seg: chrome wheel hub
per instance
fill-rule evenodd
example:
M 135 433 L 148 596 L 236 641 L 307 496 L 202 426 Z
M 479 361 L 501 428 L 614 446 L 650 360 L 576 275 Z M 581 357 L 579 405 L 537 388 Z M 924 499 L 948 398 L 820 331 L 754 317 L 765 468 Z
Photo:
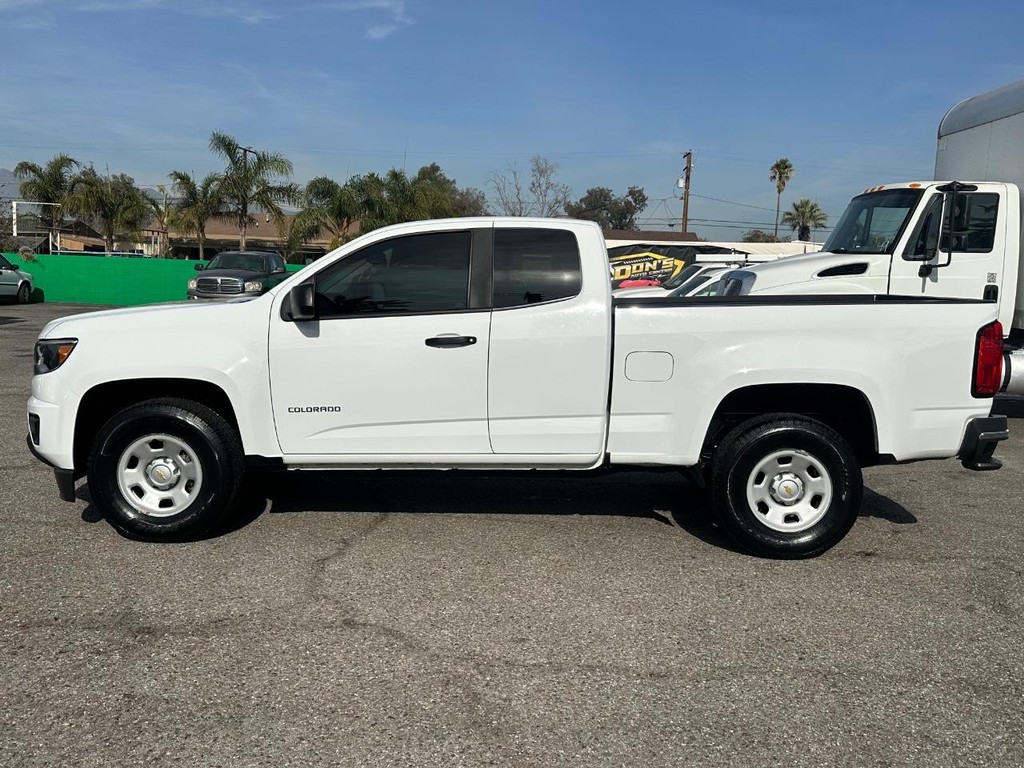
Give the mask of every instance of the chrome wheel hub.
M 194 450 L 184 439 L 163 434 L 153 434 L 137 439 L 125 448 L 118 460 L 117 469 L 117 481 L 119 489 L 126 502 L 142 515 L 157 518 L 169 517 L 183 512 L 197 498 L 203 483 L 202 466 Z
M 758 521 L 772 530 L 783 532 L 800 532 L 811 528 L 821 520 L 829 509 L 834 493 L 833 483 L 825 465 L 809 452 L 791 449 L 773 452 L 758 461 L 748 476 L 746 483 L 746 494 L 749 507 Z

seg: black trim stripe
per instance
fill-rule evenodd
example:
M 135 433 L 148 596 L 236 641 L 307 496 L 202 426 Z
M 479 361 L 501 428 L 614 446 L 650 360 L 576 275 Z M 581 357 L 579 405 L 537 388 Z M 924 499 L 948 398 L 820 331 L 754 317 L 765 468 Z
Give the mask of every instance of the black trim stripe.
M 883 304 L 907 305 L 918 304 L 993 304 L 982 299 L 874 294 L 834 294 L 832 295 L 782 295 L 695 297 L 662 298 L 656 297 L 613 297 L 613 306 L 618 307 L 638 307 L 647 308 L 671 306 L 800 306 L 804 305 L 819 306 L 837 306 Z

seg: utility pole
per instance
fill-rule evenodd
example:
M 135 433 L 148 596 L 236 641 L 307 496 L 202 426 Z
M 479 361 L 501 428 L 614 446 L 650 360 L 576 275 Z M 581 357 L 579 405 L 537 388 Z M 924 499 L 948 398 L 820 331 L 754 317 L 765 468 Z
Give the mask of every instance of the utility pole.
M 685 235 L 688 230 L 688 210 L 692 164 L 692 149 L 683 154 L 686 162 L 684 176 L 684 180 L 682 202 L 682 212 L 681 233 Z

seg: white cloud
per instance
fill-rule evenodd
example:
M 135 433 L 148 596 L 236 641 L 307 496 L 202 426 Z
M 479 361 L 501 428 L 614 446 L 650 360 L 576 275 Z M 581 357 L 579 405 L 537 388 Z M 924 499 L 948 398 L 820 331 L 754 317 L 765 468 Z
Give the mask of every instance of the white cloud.
M 45 26 L 45 21 L 40 18 L 42 10 L 52 11 L 61 6 L 61 12 L 117 13 L 142 12 L 159 9 L 184 15 L 233 19 L 249 24 L 259 24 L 266 21 L 281 18 L 280 3 L 273 0 L 231 0 L 216 2 L 205 0 L 66 0 L 62 3 L 51 0 L 0 0 L 0 13 L 17 11 L 34 13 L 31 17 L 6 19 L 6 23 L 11 27 Z M 415 23 L 408 13 L 406 0 L 333 0 L 305 3 L 300 1 L 293 4 L 291 11 L 302 10 L 303 5 L 312 10 L 324 10 L 348 13 L 362 13 L 372 17 L 372 21 L 366 29 L 366 36 L 377 41 Z
M 386 17 L 386 21 L 373 23 L 366 29 L 366 36 L 371 39 L 378 40 L 385 38 L 398 31 L 415 23 L 413 19 L 408 15 L 405 0 L 337 0 L 333 2 L 320 3 L 319 8 L 348 12 L 357 12 L 362 11 L 382 13 Z

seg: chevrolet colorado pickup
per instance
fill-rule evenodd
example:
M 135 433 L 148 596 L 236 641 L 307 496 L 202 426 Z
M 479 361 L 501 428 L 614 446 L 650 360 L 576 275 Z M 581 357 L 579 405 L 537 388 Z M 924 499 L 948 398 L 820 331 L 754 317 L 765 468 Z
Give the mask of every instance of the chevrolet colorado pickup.
M 958 456 L 968 469 L 998 469 L 992 450 L 1007 435 L 1005 418 L 989 415 L 1002 370 L 1001 332 L 994 304 L 980 300 L 859 296 L 679 299 L 611 297 L 605 242 L 597 225 L 576 220 L 483 218 L 410 223 L 376 230 L 339 248 L 256 299 L 229 303 L 192 303 L 104 311 L 54 320 L 39 334 L 28 414 L 28 447 L 53 467 L 61 499 L 74 500 L 76 480 L 86 475 L 93 502 L 113 525 L 138 537 L 164 540 L 192 536 L 230 517 L 248 468 L 272 466 L 290 470 L 364 468 L 585 470 L 613 466 L 684 468 L 705 485 L 714 510 L 737 543 L 758 555 L 790 558 L 815 556 L 835 545 L 853 525 L 862 499 L 861 466 Z M 153 343 L 170 335 L 203 343 Z

